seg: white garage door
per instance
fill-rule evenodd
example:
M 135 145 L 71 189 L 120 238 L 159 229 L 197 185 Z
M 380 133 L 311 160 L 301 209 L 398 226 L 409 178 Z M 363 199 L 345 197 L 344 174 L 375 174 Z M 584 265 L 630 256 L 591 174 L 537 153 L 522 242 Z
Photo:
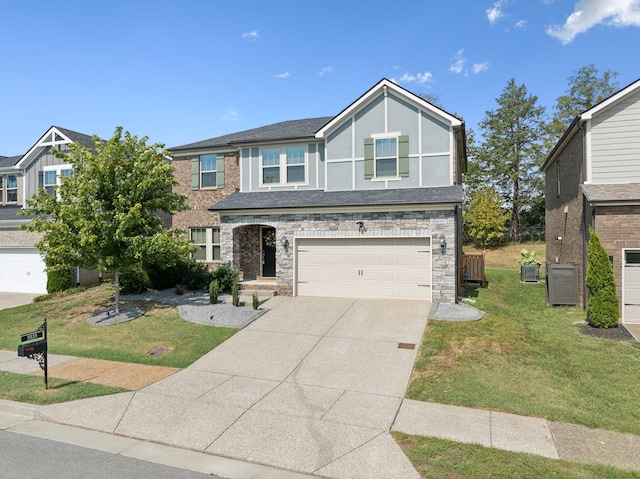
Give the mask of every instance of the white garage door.
M 429 238 L 301 238 L 296 240 L 296 278 L 297 296 L 328 296 L 394 299 L 431 300 L 431 251 Z
M 47 276 L 45 270 L 45 265 L 43 260 L 37 249 L 33 248 L 0 248 L 0 291 L 5 292 L 46 293 Z
M 625 255 L 624 277 L 623 284 L 623 308 L 622 315 L 624 323 L 640 323 L 640 250 L 626 250 Z

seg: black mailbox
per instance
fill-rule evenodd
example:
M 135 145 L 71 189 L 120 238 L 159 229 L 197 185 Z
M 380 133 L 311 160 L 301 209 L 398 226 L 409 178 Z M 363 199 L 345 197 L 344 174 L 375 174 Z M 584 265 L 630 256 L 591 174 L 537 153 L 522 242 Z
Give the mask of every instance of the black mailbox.
M 47 348 L 47 340 L 41 340 L 39 341 L 23 344 L 18 345 L 18 357 L 24 357 L 35 354 L 45 352 Z

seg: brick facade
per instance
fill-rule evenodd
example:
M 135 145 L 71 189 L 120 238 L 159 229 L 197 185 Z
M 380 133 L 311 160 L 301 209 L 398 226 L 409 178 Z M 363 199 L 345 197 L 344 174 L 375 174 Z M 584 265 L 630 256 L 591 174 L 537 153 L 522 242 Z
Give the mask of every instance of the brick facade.
M 243 271 L 245 279 L 259 270 L 260 226 L 270 226 L 275 228 L 278 241 L 276 252 L 277 287 L 279 294 L 289 295 L 293 293 L 294 252 L 293 239 L 303 237 L 429 237 L 436 238 L 432 252 L 432 297 L 433 301 L 456 302 L 456 252 L 453 246 L 456 242 L 456 220 L 454 211 L 422 211 L 370 213 L 312 213 L 244 216 L 236 215 L 226 215 L 222 217 L 221 228 L 221 261 Z M 438 246 L 442 234 L 450 246 L 445 255 L 440 254 Z M 280 243 L 280 239 L 284 234 L 289 239 L 290 245 L 286 250 Z M 356 221 L 365 221 L 367 230 L 364 234 L 360 233 Z M 244 240 L 249 240 L 249 244 L 243 244 Z M 248 266 L 249 271 L 242 270 Z
M 35 247 L 35 244 L 41 237 L 40 233 L 26 231 L 16 227 L 14 228 L 4 228 L 0 229 L 0 247 Z

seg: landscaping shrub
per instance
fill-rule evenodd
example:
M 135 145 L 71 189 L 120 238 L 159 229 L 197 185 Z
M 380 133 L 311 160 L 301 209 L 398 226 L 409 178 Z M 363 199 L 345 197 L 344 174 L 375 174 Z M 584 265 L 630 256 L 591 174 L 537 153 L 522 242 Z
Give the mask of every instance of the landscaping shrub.
M 152 286 L 145 270 L 140 267 L 121 271 L 119 276 L 120 288 L 120 294 L 137 294 L 145 291 Z
M 217 280 L 219 284 L 221 291 L 228 291 L 232 289 L 233 284 L 237 282 L 239 274 L 239 272 L 235 270 L 230 266 L 225 264 L 221 264 L 214 270 L 213 274 L 213 278 Z
M 52 294 L 70 289 L 73 286 L 71 278 L 70 270 L 66 268 L 47 268 L 47 290 L 48 294 Z
M 591 326 L 599 328 L 609 328 L 617 326 L 619 318 L 619 302 L 616 293 L 616 285 L 612 266 L 607 254 L 594 230 L 590 228 L 589 233 L 588 256 L 588 269 L 586 279 L 586 283 L 589 293 L 589 297 L 587 309 L 587 321 Z
M 259 306 L 259 300 L 258 293 L 254 292 L 252 295 L 252 305 L 254 310 L 257 310 Z
M 216 280 L 212 280 L 209 286 L 209 293 L 210 303 L 215 305 L 218 301 L 219 291 L 220 291 L 219 282 Z

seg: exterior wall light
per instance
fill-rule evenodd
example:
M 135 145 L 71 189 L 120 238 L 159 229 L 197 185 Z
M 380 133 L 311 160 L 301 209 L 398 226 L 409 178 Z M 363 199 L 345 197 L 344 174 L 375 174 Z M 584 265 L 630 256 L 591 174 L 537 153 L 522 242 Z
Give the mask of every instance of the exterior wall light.
M 364 222 L 365 221 L 357 221 L 356 224 L 358 227 L 360 233 L 362 233 L 366 232 L 366 228 Z
M 440 246 L 441 254 L 444 255 L 446 254 L 447 248 L 447 244 L 445 239 L 444 237 L 441 241 Z
M 285 250 L 286 251 L 288 251 L 289 245 L 289 241 L 286 236 L 287 235 L 282 235 L 281 239 L 281 243 Z

